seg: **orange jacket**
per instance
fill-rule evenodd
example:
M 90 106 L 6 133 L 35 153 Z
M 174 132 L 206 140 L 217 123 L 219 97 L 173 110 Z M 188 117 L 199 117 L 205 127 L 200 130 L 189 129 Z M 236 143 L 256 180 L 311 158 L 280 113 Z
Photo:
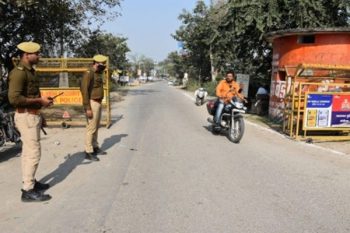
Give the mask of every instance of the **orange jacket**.
M 234 81 L 233 81 L 230 83 L 229 83 L 225 80 L 221 80 L 217 86 L 216 89 L 216 95 L 221 99 L 223 99 L 227 104 L 232 98 L 232 97 L 236 96 L 236 94 L 241 98 L 243 98 L 244 97 L 240 94 L 238 92 L 240 88 L 239 84 Z

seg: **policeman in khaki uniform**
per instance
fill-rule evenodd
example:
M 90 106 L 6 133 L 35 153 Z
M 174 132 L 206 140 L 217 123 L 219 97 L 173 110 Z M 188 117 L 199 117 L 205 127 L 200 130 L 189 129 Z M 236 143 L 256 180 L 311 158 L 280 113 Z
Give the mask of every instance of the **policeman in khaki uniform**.
M 101 150 L 97 141 L 98 135 L 98 130 L 101 118 L 102 104 L 101 104 L 104 96 L 103 83 L 103 73 L 106 67 L 107 57 L 102 55 L 97 55 L 93 57 L 93 63 L 89 70 L 84 74 L 81 84 L 81 92 L 83 101 L 83 105 L 85 110 L 87 121 L 86 133 L 85 148 L 85 158 L 89 160 L 95 161 L 99 161 L 98 154 L 102 155 L 107 153 Z
M 21 200 L 25 202 L 48 201 L 52 196 L 43 193 L 43 191 L 49 188 L 49 185 L 41 183 L 35 180 L 35 174 L 38 167 L 41 156 L 40 133 L 41 120 L 40 109 L 52 105 L 53 101 L 51 97 L 41 97 L 39 86 L 39 80 L 35 73 L 33 66 L 39 62 L 39 55 L 40 45 L 33 42 L 24 42 L 16 45 L 20 52 L 20 63 L 10 72 L 9 79 L 9 86 L 8 95 L 10 103 L 16 108 L 15 119 L 16 126 L 21 133 L 22 147 L 21 163 L 22 165 L 22 178 L 23 184 Z

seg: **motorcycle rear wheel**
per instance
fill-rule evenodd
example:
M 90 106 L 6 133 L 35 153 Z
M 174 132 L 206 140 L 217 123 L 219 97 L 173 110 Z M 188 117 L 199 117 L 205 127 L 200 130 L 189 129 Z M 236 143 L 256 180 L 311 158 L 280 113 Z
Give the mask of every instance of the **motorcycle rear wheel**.
M 232 118 L 231 123 L 228 132 L 228 138 L 231 142 L 235 143 L 239 143 L 243 136 L 244 132 L 245 126 L 244 122 L 243 117 L 238 117 L 233 119 Z

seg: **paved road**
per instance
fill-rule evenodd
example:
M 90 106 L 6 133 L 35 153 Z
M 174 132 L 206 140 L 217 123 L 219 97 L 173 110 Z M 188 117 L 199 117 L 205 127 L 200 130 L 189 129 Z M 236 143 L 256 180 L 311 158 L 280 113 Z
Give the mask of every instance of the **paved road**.
M 103 148 L 108 151 L 108 155 L 100 157 L 102 161 L 93 163 L 84 160 L 82 140 L 84 129 L 48 129 L 49 136 L 43 137 L 43 158 L 37 175 L 43 181 L 50 182 L 53 187 L 47 191 L 54 198 L 46 203 L 20 203 L 20 159 L 11 154 L 3 155 L 0 165 L 0 206 L 0 232 L 38 232 L 145 233 L 229 233 L 233 232 L 246 233 L 341 233 L 350 232 L 350 157 L 333 153 L 290 140 L 279 135 L 247 123 L 244 137 L 240 144 L 232 144 L 223 136 L 214 136 L 207 129 L 205 106 L 197 107 L 190 98 L 181 91 L 162 82 L 131 89 L 123 101 L 113 105 L 113 126 L 109 129 L 101 129 L 99 137 Z M 56 146 L 55 141 L 61 142 Z

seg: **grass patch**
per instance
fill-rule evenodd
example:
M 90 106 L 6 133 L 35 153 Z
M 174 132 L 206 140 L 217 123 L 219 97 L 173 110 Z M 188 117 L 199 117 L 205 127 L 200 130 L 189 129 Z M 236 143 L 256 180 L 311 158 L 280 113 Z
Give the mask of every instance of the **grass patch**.
M 209 96 L 216 96 L 215 92 L 217 84 L 219 84 L 216 81 L 212 82 L 199 83 L 198 81 L 191 79 L 190 79 L 187 84 L 187 86 L 183 89 L 193 92 L 199 88 L 202 87 L 207 91 Z
M 268 118 L 268 116 L 261 116 L 254 114 L 245 114 L 244 117 L 248 120 L 257 124 L 268 127 L 276 131 L 281 133 L 282 131 L 282 124 L 279 122 L 274 121 Z

